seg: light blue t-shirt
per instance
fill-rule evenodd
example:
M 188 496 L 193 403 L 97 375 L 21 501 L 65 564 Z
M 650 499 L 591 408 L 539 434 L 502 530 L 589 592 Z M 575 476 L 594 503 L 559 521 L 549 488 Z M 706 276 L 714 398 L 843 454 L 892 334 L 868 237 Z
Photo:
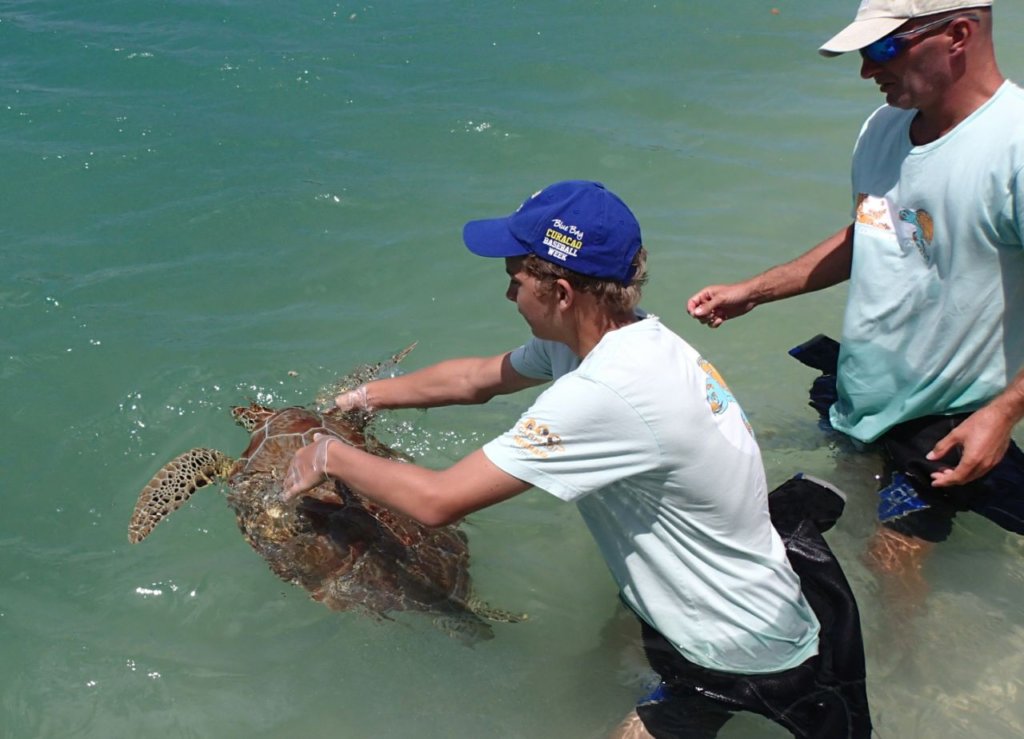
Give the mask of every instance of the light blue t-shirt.
M 512 354 L 512 367 L 525 376 L 555 380 L 511 430 L 483 447 L 486 455 L 499 468 L 564 500 L 576 502 L 628 604 L 693 662 L 717 670 L 744 673 L 774 672 L 796 666 L 817 653 L 818 623 L 788 562 L 783 543 L 770 522 L 765 478 L 760 452 L 744 414 L 715 369 L 681 338 L 652 316 L 607 334 L 581 362 L 564 344 L 534 339 Z
M 1024 91 L 1007 81 L 990 100 L 942 138 L 923 146 L 912 146 L 908 129 L 917 111 L 882 106 L 863 126 L 853 157 L 852 182 L 855 195 L 855 228 L 852 270 L 838 368 L 838 400 L 829 411 L 834 428 L 868 443 L 898 423 L 926 415 L 972 412 L 1001 392 L 1024 363 L 1024 257 L 1021 234 L 1024 217 Z

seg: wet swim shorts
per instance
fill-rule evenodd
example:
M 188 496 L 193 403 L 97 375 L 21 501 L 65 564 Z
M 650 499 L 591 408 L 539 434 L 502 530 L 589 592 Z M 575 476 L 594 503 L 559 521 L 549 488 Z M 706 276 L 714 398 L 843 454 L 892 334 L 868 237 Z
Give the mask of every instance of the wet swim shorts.
M 926 456 L 936 443 L 970 415 L 960 414 L 946 416 L 932 415 L 896 425 L 875 442 L 885 460 L 884 486 L 879 492 L 878 520 L 885 526 L 900 533 L 933 542 L 943 541 L 951 534 L 953 518 L 961 511 L 974 511 L 1009 531 L 1024 535 L 1024 455 L 1014 442 L 996 467 L 980 479 L 966 485 L 950 488 L 932 488 L 930 473 L 946 466 L 956 466 L 960 452 L 954 451 L 941 461 L 927 461 Z M 812 385 L 809 404 L 820 414 L 819 425 L 829 428 L 828 410 L 837 397 L 835 387 L 839 343 L 825 336 L 819 335 L 790 351 L 791 355 L 803 363 L 822 372 Z
M 821 534 L 832 526 L 843 510 L 844 500 L 833 488 L 812 478 L 796 476 L 768 495 L 772 522 L 785 543 L 790 563 L 800 577 L 803 591 L 820 623 L 819 654 L 797 667 L 773 674 L 741 675 L 706 669 L 687 660 L 660 633 L 641 620 L 643 642 L 648 661 L 663 680 L 653 693 L 639 703 L 636 710 L 648 732 L 658 739 L 683 737 L 711 739 L 736 711 L 751 711 L 765 716 L 799 736 L 823 739 L 858 739 L 870 737 L 871 723 L 865 687 L 865 665 L 858 608 L 842 569 Z
M 930 416 L 901 424 L 890 430 L 879 439 L 886 465 L 885 479 L 890 482 L 879 493 L 879 520 L 886 526 L 900 533 L 933 542 L 943 541 L 951 534 L 953 518 L 960 512 L 970 511 L 980 514 L 1005 529 L 1020 534 L 1024 533 L 1024 454 L 1013 441 L 1001 461 L 983 477 L 966 485 L 947 488 L 931 487 L 931 473 L 945 466 L 955 466 L 959 460 L 959 452 L 955 451 L 940 462 L 927 460 L 926 456 L 936 443 L 967 418 L 967 414 L 949 416 Z

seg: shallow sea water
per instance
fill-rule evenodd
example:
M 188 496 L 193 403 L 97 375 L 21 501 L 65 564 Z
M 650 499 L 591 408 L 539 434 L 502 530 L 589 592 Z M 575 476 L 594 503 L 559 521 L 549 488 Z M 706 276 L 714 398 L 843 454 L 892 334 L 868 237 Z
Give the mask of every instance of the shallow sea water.
M 529 193 L 559 178 L 603 180 L 635 208 L 651 253 L 652 280 L 644 304 L 714 360 L 758 431 L 773 486 L 799 469 L 831 480 L 849 493 L 848 511 L 829 537 L 859 597 L 867 643 L 870 693 L 878 737 L 1016 737 L 1024 733 L 1024 541 L 967 517 L 925 566 L 931 593 L 914 620 L 898 618 L 859 559 L 873 527 L 874 460 L 828 444 L 804 403 L 812 374 L 784 352 L 817 332 L 838 333 L 845 291 L 840 288 L 770 306 L 713 333 L 685 317 L 684 300 L 703 284 L 739 278 L 796 255 L 841 224 L 849 211 L 848 156 L 860 122 L 880 101 L 851 58 L 821 60 L 814 49 L 853 15 L 853 0 L 692 3 L 468 1 L 437 3 L 248 2 L 11 0 L 0 3 L 0 318 L 3 506 L 0 533 L 0 737 L 603 737 L 630 708 L 649 680 L 631 622 L 575 510 L 536 490 L 467 520 L 477 591 L 496 605 L 530 613 L 527 624 L 497 625 L 495 640 L 465 648 L 414 614 L 383 622 L 328 611 L 270 573 L 242 539 L 220 493 L 206 489 L 139 546 L 127 544 L 126 525 L 138 492 L 162 462 L 195 445 L 240 452 L 246 440 L 226 411 L 238 402 L 305 403 L 341 374 L 419 341 L 402 368 L 413 369 L 449 356 L 497 353 L 525 339 L 525 326 L 505 300 L 502 267 L 466 253 L 459 236 L 464 220 L 506 213 Z M 377 432 L 428 466 L 445 466 L 506 428 L 530 394 L 478 407 L 399 412 L 379 419 Z M 1024 79 L 1024 9 L 1000 2 L 997 40 L 1004 73 Z M 786 735 L 758 717 L 740 716 L 721 735 L 735 739 Z

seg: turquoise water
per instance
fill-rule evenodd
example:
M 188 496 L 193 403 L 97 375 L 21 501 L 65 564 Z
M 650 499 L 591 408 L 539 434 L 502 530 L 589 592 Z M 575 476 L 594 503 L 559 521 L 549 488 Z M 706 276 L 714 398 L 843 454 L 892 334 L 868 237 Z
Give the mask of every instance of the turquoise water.
M 196 444 L 240 452 L 246 440 L 226 411 L 237 402 L 304 403 L 337 376 L 419 340 L 406 369 L 455 355 L 497 353 L 527 335 L 504 293 L 501 266 L 467 254 L 458 235 L 465 219 L 505 213 L 538 187 L 563 178 L 601 179 L 631 203 L 645 229 L 653 276 L 644 304 L 716 361 L 758 432 L 773 485 L 800 469 L 834 480 L 851 495 L 847 513 L 830 536 L 860 599 L 868 650 L 869 688 L 879 737 L 1015 737 L 1024 733 L 1024 544 L 983 521 L 965 518 L 925 567 L 932 592 L 914 623 L 898 622 L 859 557 L 872 528 L 874 462 L 825 446 L 803 401 L 811 375 L 784 351 L 817 332 L 838 333 L 842 288 L 770 306 L 714 333 L 685 317 L 684 300 L 703 284 L 746 276 L 797 254 L 842 224 L 848 210 L 848 154 L 861 120 L 880 100 L 851 57 L 824 61 L 813 50 L 853 14 L 853 0 L 796 0 L 695 3 L 476 1 L 363 5 L 309 0 L 290 2 L 0 1 L 0 280 L 3 512 L 0 524 L 0 735 L 12 737 L 603 737 L 628 710 L 647 680 L 633 625 L 574 510 L 537 491 L 471 517 L 467 523 L 479 593 L 497 605 L 530 612 L 526 624 L 498 626 L 495 640 L 467 649 L 413 615 L 380 624 L 357 614 L 332 614 L 271 574 L 243 541 L 220 494 L 206 490 L 139 546 L 126 543 L 126 525 L 138 492 L 161 463 Z M 430 466 L 447 465 L 505 428 L 529 399 L 510 397 L 480 407 L 397 413 L 380 420 L 380 434 Z M 1024 79 L 1024 8 L 1003 1 L 997 38 L 1004 73 Z M 723 737 L 783 736 L 777 728 L 749 715 L 731 722 Z

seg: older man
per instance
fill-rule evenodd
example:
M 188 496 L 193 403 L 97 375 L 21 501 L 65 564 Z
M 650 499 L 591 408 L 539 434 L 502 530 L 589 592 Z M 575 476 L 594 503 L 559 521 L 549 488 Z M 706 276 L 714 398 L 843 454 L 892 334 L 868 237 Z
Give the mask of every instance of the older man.
M 688 300 L 689 313 L 713 328 L 762 304 L 851 280 L 838 357 L 806 359 L 837 382 L 833 397 L 816 382 L 816 398 L 832 427 L 860 442 L 879 442 L 889 468 L 878 512 L 884 527 L 873 543 L 874 560 L 884 571 L 913 572 L 930 545 L 948 537 L 956 513 L 972 509 L 1009 530 L 1024 534 L 1024 456 L 1011 440 L 1011 431 L 1024 414 L 1024 257 L 1024 92 L 1001 75 L 993 48 L 991 0 L 863 0 L 854 21 L 820 48 L 825 57 L 859 51 L 862 77 L 875 81 L 887 102 L 864 123 L 854 151 L 852 171 L 854 221 L 800 257 L 740 283 L 705 287 Z

